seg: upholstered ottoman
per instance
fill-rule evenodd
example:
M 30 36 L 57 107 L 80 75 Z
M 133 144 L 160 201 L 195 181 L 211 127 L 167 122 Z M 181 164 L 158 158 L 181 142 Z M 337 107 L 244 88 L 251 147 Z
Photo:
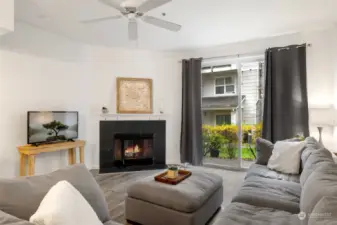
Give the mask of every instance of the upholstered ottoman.
M 137 182 L 130 187 L 127 192 L 128 196 L 126 200 L 126 204 L 125 215 L 127 220 L 131 223 L 133 222 L 144 225 L 205 225 L 208 220 L 210 220 L 220 206 L 223 200 L 223 195 L 222 178 L 215 174 L 193 171 L 191 176 L 177 185 L 170 185 L 154 181 L 153 176 Z

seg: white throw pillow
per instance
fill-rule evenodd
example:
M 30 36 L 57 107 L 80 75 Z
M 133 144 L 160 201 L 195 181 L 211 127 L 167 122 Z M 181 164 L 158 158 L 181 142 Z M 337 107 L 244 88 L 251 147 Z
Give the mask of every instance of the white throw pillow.
M 90 205 L 76 188 L 73 187 L 69 182 L 65 181 L 61 181 L 52 187 L 43 199 L 37 211 L 30 218 L 30 222 L 39 225 L 102 225 L 102 223 Z
M 274 145 L 274 148 L 272 154 L 268 162 L 267 168 L 278 171 L 287 174 L 299 174 L 300 167 L 301 153 L 305 146 L 305 142 L 302 142 L 277 141 Z

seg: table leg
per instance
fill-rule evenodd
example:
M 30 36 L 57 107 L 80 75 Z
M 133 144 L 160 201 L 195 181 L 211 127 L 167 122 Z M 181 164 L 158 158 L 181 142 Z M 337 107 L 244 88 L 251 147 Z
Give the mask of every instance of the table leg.
M 68 149 L 68 164 L 70 165 L 74 164 L 73 161 L 74 161 L 73 158 L 73 149 L 71 148 L 72 149 Z
M 72 165 L 76 163 L 76 149 L 72 148 L 70 149 L 68 149 L 68 161 L 69 165 Z
M 80 151 L 80 163 L 84 163 L 84 146 L 80 146 L 82 147 L 79 147 Z
M 27 158 L 25 154 L 20 153 L 20 176 L 26 176 L 26 166 Z
M 73 148 L 73 164 L 76 164 L 77 159 L 77 155 L 76 157 L 77 153 L 76 148 Z
M 68 163 L 69 165 L 73 164 L 72 155 L 72 149 L 68 149 Z
M 35 155 L 28 155 L 28 175 L 31 176 L 35 174 Z

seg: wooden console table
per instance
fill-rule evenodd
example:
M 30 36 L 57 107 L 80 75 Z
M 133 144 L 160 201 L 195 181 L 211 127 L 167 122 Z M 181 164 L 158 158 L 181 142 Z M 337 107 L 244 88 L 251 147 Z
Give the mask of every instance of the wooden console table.
M 79 148 L 80 156 L 80 163 L 84 163 L 84 151 L 85 141 L 81 140 L 77 140 L 73 142 L 65 142 L 50 144 L 43 144 L 38 146 L 28 145 L 21 146 L 17 147 L 18 150 L 20 154 L 20 176 L 25 176 L 27 175 L 26 170 L 26 166 L 27 160 L 28 158 L 28 176 L 34 175 L 35 171 L 35 156 L 41 153 L 52 152 L 64 150 L 68 150 L 68 159 L 69 165 L 75 164 L 76 162 L 76 148 Z

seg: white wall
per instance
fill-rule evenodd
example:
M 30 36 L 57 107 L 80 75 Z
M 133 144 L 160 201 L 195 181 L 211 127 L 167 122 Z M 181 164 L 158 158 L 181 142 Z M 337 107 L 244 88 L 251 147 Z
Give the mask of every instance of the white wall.
M 14 29 L 14 0 L 1 0 L 0 3 L 0 35 L 7 34 L 5 33 L 12 32 Z
M 19 175 L 19 156 L 15 147 L 25 144 L 27 132 L 26 111 L 31 110 L 78 110 L 80 115 L 79 138 L 87 140 L 85 163 L 91 168 L 98 167 L 98 142 L 98 123 L 100 119 L 100 110 L 103 105 L 108 107 L 111 113 L 115 113 L 115 80 L 116 76 L 125 77 L 147 77 L 153 79 L 154 112 L 158 114 L 159 108 L 163 109 L 167 120 L 167 163 L 176 163 L 180 162 L 179 149 L 181 102 L 181 66 L 178 62 L 179 56 L 166 53 L 124 50 L 116 49 L 96 48 L 77 43 L 53 34 L 41 31 L 26 24 L 17 23 L 15 32 L 4 36 L 0 38 L 0 123 L 2 128 L 0 132 L 0 177 L 10 177 Z M 36 160 L 36 174 L 48 172 L 67 165 L 66 151 L 39 155 Z
M 91 62 L 93 76 L 92 77 L 91 85 L 93 89 L 91 99 L 91 121 L 89 121 L 91 129 L 98 131 L 98 125 L 100 110 L 102 106 L 106 106 L 111 112 L 116 113 L 116 82 L 116 77 L 140 77 L 153 79 L 153 90 L 154 114 L 160 114 L 160 110 L 164 111 L 164 117 L 166 120 L 166 132 L 167 136 L 166 145 L 166 163 L 180 163 L 180 152 L 179 154 L 180 138 L 181 110 L 181 65 L 177 56 L 159 53 L 149 52 L 122 50 L 115 50 L 100 48 L 90 48 Z M 98 149 L 98 132 L 95 132 L 90 138 L 92 144 L 91 149 Z M 147 119 L 147 117 L 141 116 L 133 116 L 126 119 Z M 94 167 L 98 167 L 98 158 L 93 161 Z
M 333 77 L 334 79 L 333 84 L 334 88 L 333 105 L 334 109 L 337 110 L 337 47 L 336 43 L 337 39 L 337 28 L 336 28 L 333 33 L 331 37 L 333 41 L 332 41 L 331 45 L 333 50 L 333 55 L 332 59 L 333 67 Z M 332 129 L 332 137 L 330 141 L 332 143 L 330 144 L 334 146 L 334 151 L 337 152 L 337 126 L 333 128 Z M 337 113 L 335 113 L 335 124 L 337 121 Z
M 88 69 L 84 59 L 85 55 L 84 49 L 82 45 L 72 43 L 67 40 L 48 33 L 42 32 L 36 29 L 23 24 L 16 24 L 16 31 L 0 38 L 0 123 L 2 128 L 0 131 L 1 142 L 0 143 L 0 176 L 4 176 L 8 177 L 18 175 L 19 167 L 19 155 L 15 146 L 26 144 L 27 130 L 27 118 L 26 113 L 30 110 L 76 110 L 80 111 L 80 128 L 79 132 L 80 138 L 86 139 L 87 133 L 87 127 L 85 122 L 88 115 L 88 110 L 85 103 L 88 93 L 84 90 L 88 89 Z M 39 173 L 50 171 L 66 165 L 66 157 L 60 157 L 60 153 L 52 153 L 48 154 L 41 154 L 36 161 L 36 172 Z

